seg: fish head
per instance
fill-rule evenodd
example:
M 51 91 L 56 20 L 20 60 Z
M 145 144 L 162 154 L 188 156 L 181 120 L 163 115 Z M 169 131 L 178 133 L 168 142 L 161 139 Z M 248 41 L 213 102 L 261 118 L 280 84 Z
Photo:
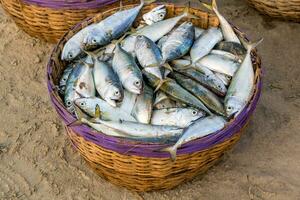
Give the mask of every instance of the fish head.
M 127 80 L 125 80 L 123 84 L 125 88 L 129 90 L 131 92 L 137 94 L 141 94 L 143 90 L 144 84 L 143 85 L 143 80 L 139 78 L 134 76 L 130 76 Z
M 230 98 L 226 99 L 225 104 L 225 110 L 228 117 L 230 117 L 235 114 L 239 112 L 243 109 L 244 103 L 240 100 L 238 98 L 232 97 L 228 97 Z
M 160 5 L 149 12 L 143 15 L 143 18 L 145 22 L 149 25 L 150 25 L 159 21 L 163 20 L 165 17 L 167 12 L 166 11 L 165 5 Z
M 66 43 L 62 52 L 61 56 L 61 60 L 63 60 L 70 61 L 74 59 L 79 55 L 80 55 L 81 51 L 80 45 L 79 45 L 76 43 L 71 41 L 67 43 Z
M 221 95 L 223 95 L 227 93 L 227 89 L 223 82 L 221 81 L 223 80 L 218 79 L 215 75 L 211 76 L 210 75 L 206 75 L 209 81 L 210 80 L 211 80 L 213 84 L 212 84 L 215 91 Z
M 93 50 L 102 46 L 103 46 L 108 43 L 111 39 L 110 33 L 101 29 L 92 29 L 84 38 L 82 44 L 83 49 L 86 50 Z
M 150 44 L 149 39 L 146 37 L 142 35 L 138 35 L 136 38 L 136 42 L 135 47 L 137 50 L 140 49 L 146 49 L 151 47 Z
M 124 96 L 123 90 L 119 87 L 113 85 L 107 89 L 104 95 L 105 97 L 106 102 L 110 104 L 111 106 L 116 107 L 117 105 L 117 103 L 119 103 L 123 100 Z
M 89 105 L 88 99 L 86 98 L 79 98 L 74 101 L 74 102 L 76 106 L 77 106 L 82 110 L 87 113 L 88 113 L 88 110 L 90 110 Z

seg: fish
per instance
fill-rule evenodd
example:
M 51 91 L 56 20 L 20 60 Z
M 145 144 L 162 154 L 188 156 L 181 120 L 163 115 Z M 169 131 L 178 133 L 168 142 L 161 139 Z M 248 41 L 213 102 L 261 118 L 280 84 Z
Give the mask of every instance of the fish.
M 68 78 L 71 73 L 73 69 L 73 64 L 69 64 L 71 65 L 68 65 L 66 69 L 64 70 L 61 78 L 59 82 L 59 92 L 60 94 L 64 94 L 65 93 L 66 85 Z
M 233 77 L 228 89 L 228 91 L 225 97 L 225 109 L 228 117 L 230 117 L 235 114 L 236 115 L 238 115 L 248 103 L 253 93 L 254 89 L 254 74 L 253 65 L 251 59 L 251 51 L 259 44 L 264 40 L 262 39 L 252 43 L 245 43 L 247 51 L 246 56 L 243 61 L 241 65 L 234 76 Z
M 144 86 L 143 80 L 142 73 L 132 56 L 124 50 L 120 46 L 118 43 L 115 50 L 115 53 L 113 58 L 112 65 L 113 69 L 118 76 L 124 88 L 133 93 L 137 94 L 141 94 L 143 90 L 143 84 Z
M 216 50 L 220 50 L 225 51 L 237 56 L 241 56 L 243 59 L 247 51 L 243 46 L 243 45 L 240 44 L 235 42 L 222 41 L 218 43 L 217 43 L 214 48 Z
M 154 94 L 153 90 L 149 86 L 145 84 L 143 93 L 137 96 L 133 109 L 132 108 L 131 114 L 138 122 L 146 124 L 149 124 L 151 119 L 153 107 L 153 98 Z
M 244 57 L 245 56 L 241 56 L 235 55 L 229 52 L 221 50 L 217 50 L 213 49 L 210 53 L 211 54 L 223 56 L 229 59 L 234 60 L 237 62 L 241 63 Z
M 230 76 L 216 72 L 214 74 L 223 82 L 225 86 L 228 86 L 231 80 L 231 76 Z
M 76 63 L 74 68 L 69 76 L 68 80 L 67 81 L 65 95 L 64 101 L 68 111 L 72 113 L 76 112 L 75 111 L 74 104 L 74 100 L 81 97 L 81 96 L 86 97 L 91 97 L 95 96 L 96 91 L 95 88 L 92 75 L 92 66 L 86 63 Z
M 100 60 L 96 57 L 94 57 L 94 58 L 93 78 L 95 85 L 96 89 L 102 99 L 103 99 L 109 104 L 114 107 L 116 107 L 118 102 L 122 102 L 124 94 L 122 86 L 118 77 L 109 64 Z
M 162 44 L 162 48 L 161 48 L 163 60 L 164 63 L 181 57 L 188 53 L 194 42 L 195 36 L 195 30 L 193 24 L 190 22 L 184 22 L 176 28 L 168 37 L 166 41 Z
M 214 115 L 213 116 L 203 117 L 205 118 L 200 118 L 194 122 L 189 126 L 183 130 L 183 134 L 175 144 L 169 147 L 163 149 L 160 151 L 169 152 L 171 157 L 172 161 L 176 161 L 177 149 L 179 148 L 183 145 L 189 142 L 199 138 L 204 137 L 211 134 L 223 129 L 225 126 L 227 122 L 226 121 L 223 117 Z
M 106 121 L 101 119 L 97 119 L 95 122 L 102 124 L 123 134 L 125 134 L 129 136 L 129 137 L 144 138 L 157 138 L 157 139 L 161 138 L 165 138 L 179 136 L 182 134 L 182 128 L 181 128 L 174 126 L 167 126 L 157 125 L 145 124 L 137 122 L 132 122 L 120 120 L 121 121 Z
M 159 41 L 157 43 L 158 48 L 161 49 L 162 49 L 163 44 L 167 41 L 168 37 L 168 35 L 163 36 L 160 40 L 159 38 Z
M 201 28 L 195 26 L 194 28 L 195 32 L 195 39 L 198 39 L 202 34 L 205 30 Z
M 151 124 L 156 125 L 162 125 L 175 126 L 179 127 L 184 128 L 188 126 L 194 121 L 204 116 L 206 114 L 205 113 L 199 110 L 192 108 L 165 108 L 167 109 L 154 110 L 152 116 L 151 120 Z
M 219 98 L 213 93 L 209 90 L 204 87 L 200 84 L 190 78 L 178 73 L 174 73 L 171 75 L 173 75 L 178 84 L 179 84 L 188 91 L 196 97 L 208 108 L 219 115 L 226 116 L 225 112 L 224 107 Z
M 143 19 L 147 25 L 151 25 L 158 22 L 163 20 L 165 17 L 167 13 L 166 8 L 166 6 L 165 5 L 161 5 L 159 6 L 158 6 L 153 9 L 147 13 L 143 15 Z
M 85 113 L 94 118 L 95 116 L 95 111 L 98 104 L 102 114 L 101 117 L 104 120 L 117 121 L 121 120 L 132 121 L 136 122 L 136 119 L 129 113 L 125 111 L 119 107 L 113 107 L 110 105 L 105 101 L 97 97 L 92 97 L 88 98 L 79 98 L 75 100 L 75 105 L 79 107 Z
M 127 52 L 134 53 L 135 48 L 136 38 L 138 35 L 142 35 L 150 39 L 151 41 L 156 42 L 165 35 L 169 33 L 176 25 L 179 21 L 185 17 L 192 18 L 199 18 L 189 13 L 189 9 L 187 7 L 182 14 L 178 16 L 163 20 L 148 26 L 142 27 L 144 28 L 139 29 L 131 35 L 127 37 L 123 40 L 121 45 Z
M 145 3 L 144 0 L 141 0 L 140 5 L 137 6 L 130 9 L 122 10 L 117 12 L 112 15 L 111 15 L 98 23 L 92 28 L 84 38 L 82 43 L 83 49 L 88 50 L 94 49 L 105 46 L 105 45 L 109 44 L 112 40 L 116 40 L 120 37 L 132 27 L 133 23 L 141 10 Z
M 96 24 L 92 24 L 92 25 L 86 27 L 82 29 L 68 40 L 65 44 L 62 51 L 61 56 L 61 60 L 71 61 L 79 57 L 79 56 L 84 54 L 84 52 L 82 50 L 82 42 L 87 34 L 92 30 L 95 25 Z
M 172 79 L 169 78 L 161 85 L 160 90 L 164 92 L 168 95 L 173 99 L 177 101 L 179 101 L 191 106 L 202 110 L 208 113 L 208 114 L 212 114 L 208 108 L 197 98 L 178 84 L 177 82 Z M 149 73 L 145 72 L 144 73 L 144 74 L 152 87 L 156 88 L 160 82 L 160 80 L 155 76 Z
M 203 66 L 215 72 L 223 73 L 224 74 L 229 76 L 233 76 L 241 64 L 234 60 L 226 58 L 228 57 L 213 54 L 209 54 L 197 62 L 197 65 Z
M 140 64 L 144 69 L 145 71 L 154 75 L 161 80 L 165 79 L 164 78 L 164 72 L 161 66 L 163 65 L 163 60 L 162 55 L 160 50 L 155 43 L 148 38 L 142 35 L 141 35 L 137 37 L 137 39 L 135 47 L 135 53 Z
M 240 43 L 240 41 L 238 37 L 235 33 L 232 27 L 228 21 L 225 18 L 219 11 L 217 5 L 216 0 L 212 0 L 212 4 L 210 5 L 203 3 L 202 4 L 207 8 L 214 11 L 214 12 L 218 18 L 220 23 L 220 25 L 225 41 L 233 42 L 238 43 Z
M 223 37 L 222 33 L 219 28 L 213 27 L 210 28 L 204 31 L 198 39 L 196 39 L 190 51 L 190 55 L 191 57 L 192 63 L 196 63 L 210 52 L 213 48 L 218 42 L 222 41 Z
M 215 75 L 212 71 L 207 68 L 202 66 L 198 66 L 197 64 L 191 65 L 190 64 L 191 61 L 182 59 L 178 59 L 171 62 L 172 67 L 175 71 L 180 73 L 196 81 L 220 96 L 225 96 L 227 89 L 222 80 Z

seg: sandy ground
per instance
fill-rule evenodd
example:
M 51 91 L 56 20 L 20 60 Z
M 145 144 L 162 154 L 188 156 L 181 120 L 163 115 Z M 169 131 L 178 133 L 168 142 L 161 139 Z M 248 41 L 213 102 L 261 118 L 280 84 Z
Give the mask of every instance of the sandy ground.
M 220 163 L 203 176 L 196 177 L 194 180 L 167 192 L 133 193 L 127 190 L 113 185 L 99 177 L 88 167 L 80 156 L 72 147 L 66 136 L 62 125 L 50 103 L 46 89 L 45 76 L 45 67 L 50 51 L 53 46 L 29 37 L 17 28 L 13 22 L 0 8 L 0 106 L 1 113 L 0 122 L 0 200 L 16 199 L 51 200 L 55 199 L 70 200 L 84 200 L 105 199 L 109 200 L 172 199 L 204 199 L 208 200 L 223 199 L 237 200 L 246 199 L 288 199 L 293 200 L 300 199 L 300 139 L 299 135 L 300 115 L 300 70 L 299 66 L 300 48 L 300 24 L 275 20 L 260 15 L 243 1 L 237 0 L 228 0 L 220 2 L 221 9 L 225 16 L 249 35 L 252 40 L 264 36 L 264 43 L 258 48 L 263 60 L 263 65 L 265 72 L 263 94 L 257 109 L 246 133 L 232 151 L 227 154 Z

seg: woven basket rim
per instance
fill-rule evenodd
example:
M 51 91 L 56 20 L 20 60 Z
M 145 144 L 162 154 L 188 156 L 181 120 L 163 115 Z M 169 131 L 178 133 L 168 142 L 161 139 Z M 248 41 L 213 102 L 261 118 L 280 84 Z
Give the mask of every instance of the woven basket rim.
M 93 20 L 100 16 L 104 15 L 106 13 L 119 9 L 117 8 L 113 8 L 95 16 L 84 20 L 80 23 L 72 27 L 60 40 L 54 48 L 51 54 L 47 67 L 47 83 L 49 95 L 55 109 L 60 117 L 64 122 L 64 124 L 74 132 L 81 136 L 85 139 L 91 141 L 100 146 L 115 151 L 119 153 L 149 157 L 156 157 L 160 158 L 165 157 L 169 157 L 169 154 L 165 152 L 159 152 L 159 150 L 170 145 L 170 144 L 149 143 L 145 142 L 139 142 L 124 138 L 120 138 L 109 136 L 94 130 L 86 125 L 68 126 L 71 123 L 76 120 L 75 117 L 68 112 L 62 102 L 56 90 L 56 87 L 53 82 L 52 75 L 52 68 L 54 61 L 54 56 L 58 49 L 60 47 L 73 35 L 80 30 L 80 27 L 84 27 L 94 22 Z M 261 75 L 262 77 L 261 62 L 260 58 L 256 53 L 255 49 L 252 53 L 252 57 L 255 61 L 256 68 L 255 75 L 255 90 L 251 100 L 241 113 L 227 124 L 225 128 L 207 136 L 189 142 L 183 145 L 178 149 L 177 154 L 189 154 L 198 151 L 207 149 L 230 138 L 244 126 L 255 109 L 261 94 L 262 84 Z M 184 8 L 183 6 L 167 3 L 166 5 Z M 138 4 L 125 6 L 125 8 L 129 8 Z M 153 3 L 152 6 L 161 5 L 157 3 Z M 236 30 L 239 30 L 235 27 Z M 197 8 L 193 8 L 198 10 Z
M 67 1 L 63 0 L 57 1 L 35 0 L 23 0 L 18 2 L 23 3 L 29 5 L 34 5 L 40 7 L 50 8 L 55 9 L 93 9 L 107 5 L 117 2 L 119 0 L 95 0 L 87 1 L 77 0 Z

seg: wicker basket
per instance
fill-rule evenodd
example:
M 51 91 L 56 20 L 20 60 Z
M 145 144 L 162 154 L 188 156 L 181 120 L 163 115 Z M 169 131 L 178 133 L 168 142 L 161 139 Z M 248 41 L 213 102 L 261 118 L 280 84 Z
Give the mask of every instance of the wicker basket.
M 166 190 L 174 187 L 185 181 L 189 180 L 198 174 L 204 172 L 216 162 L 229 149 L 239 140 L 241 134 L 257 104 L 261 91 L 262 84 L 261 79 L 260 59 L 257 55 L 255 49 L 252 53 L 252 57 L 255 70 L 255 91 L 252 99 L 249 105 L 232 121 L 222 130 L 203 138 L 192 141 L 184 145 L 178 149 L 176 162 L 172 162 L 168 153 L 158 151 L 167 145 L 151 143 L 143 143 L 130 140 L 113 137 L 97 132 L 85 125 L 68 127 L 75 119 L 66 109 L 61 98 L 55 89 L 59 79 L 65 67 L 65 63 L 59 60 L 61 52 L 66 41 L 82 28 L 94 22 L 97 22 L 117 11 L 117 9 L 112 9 L 95 16 L 95 17 L 76 26 L 62 38 L 53 51 L 47 67 L 48 88 L 51 100 L 58 114 L 62 119 L 66 127 L 67 132 L 72 142 L 90 166 L 100 175 L 106 179 L 117 185 L 123 186 L 131 190 L 138 191 Z M 212 15 L 194 8 L 190 8 L 190 12 L 199 17 L 198 20 L 193 19 L 193 23 L 199 27 L 206 28 L 209 26 L 218 26 L 218 21 L 216 17 Z M 172 4 L 166 4 L 169 18 L 182 12 L 185 8 Z M 145 13 L 158 4 L 152 4 L 144 7 L 142 12 Z
M 264 14 L 266 14 L 273 17 L 281 18 L 298 22 L 300 22 L 300 0 L 288 0 L 290 1 L 284 0 L 248 0 L 249 3 L 258 10 Z
M 17 25 L 31 36 L 39 38 L 48 41 L 46 42 L 57 43 L 61 36 L 65 33 L 73 26 L 88 17 L 94 16 L 96 14 L 104 11 L 113 7 L 119 7 L 120 4 L 118 0 L 71 0 L 73 1 L 61 0 L 50 1 L 44 0 L 0 0 L 4 9 L 11 15 Z M 129 4 L 133 4 L 139 1 L 137 0 L 122 0 L 124 5 Z

